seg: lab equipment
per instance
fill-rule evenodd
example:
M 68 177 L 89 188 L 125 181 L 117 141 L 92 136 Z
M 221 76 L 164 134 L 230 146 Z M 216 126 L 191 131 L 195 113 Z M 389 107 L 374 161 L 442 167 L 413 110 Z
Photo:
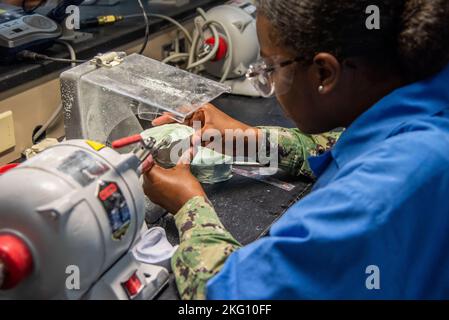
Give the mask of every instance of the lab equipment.
M 149 139 L 141 141 L 132 154 L 122 155 L 96 142 L 80 140 L 73 140 L 53 146 L 24 163 L 0 176 L 0 264 L 0 299 L 152 299 L 168 281 L 168 271 L 164 268 L 137 260 L 132 252 L 135 247 L 140 247 L 141 235 L 147 231 L 144 221 L 144 196 L 139 179 L 141 162 L 150 154 L 158 150 L 154 140 Z
M 194 21 L 195 29 L 192 35 L 184 26 L 172 18 L 164 15 L 148 13 L 147 16 L 168 21 L 178 28 L 184 37 L 188 48 L 187 52 L 182 52 L 177 49 L 162 60 L 166 63 L 174 63 L 193 73 L 205 73 L 220 80 L 230 86 L 233 94 L 253 96 L 261 96 L 244 76 L 250 65 L 259 58 L 259 46 L 256 28 L 256 8 L 251 1 L 235 0 L 213 8 L 206 13 L 200 8 L 196 9 L 199 15 Z M 82 27 L 91 27 L 117 23 L 124 20 L 143 16 L 143 14 L 134 14 L 130 15 L 106 15 L 82 20 Z M 175 1 L 158 1 L 157 3 L 175 4 Z M 180 41 L 178 36 L 176 43 Z
M 188 34 L 187 39 L 191 49 L 187 52 L 174 52 L 163 61 L 167 63 L 172 62 L 178 63 L 182 60 L 186 60 L 186 69 L 194 73 L 205 72 L 232 87 L 232 93 L 241 95 L 260 96 L 248 80 L 244 77 L 251 63 L 257 60 L 259 56 L 259 46 L 256 27 L 256 7 L 249 1 L 231 1 L 226 4 L 215 7 L 206 12 L 201 9 L 197 9 L 199 15 L 195 20 L 195 29 L 192 35 Z
M 2 60 L 13 57 L 15 53 L 28 48 L 39 46 L 43 46 L 47 44 L 61 36 L 62 30 L 58 24 L 49 18 L 36 13 L 26 15 L 21 8 L 5 4 L 0 4 L 0 56 Z
M 84 138 L 109 144 L 116 139 L 141 133 L 143 129 L 139 120 L 152 120 L 165 112 L 169 112 L 177 122 L 182 122 L 200 107 L 226 92 L 230 91 L 229 87 L 225 85 L 162 63 L 158 61 L 136 54 L 128 56 L 118 53 L 109 53 L 95 58 L 91 62 L 83 64 L 61 74 L 61 87 L 66 133 L 68 139 Z
M 214 21 L 219 23 L 211 23 L 211 26 L 217 26 L 216 30 L 220 39 L 217 54 L 221 54 L 222 58 L 216 55 L 204 64 L 206 72 L 218 78 L 227 73 L 227 79 L 234 79 L 243 77 L 250 64 L 256 60 L 259 54 L 259 45 L 257 35 L 255 17 L 247 11 L 252 5 L 247 4 L 231 4 L 218 6 L 213 8 L 196 18 L 195 22 L 199 27 L 195 29 L 194 38 L 198 37 L 198 41 L 205 39 L 203 43 L 199 42 L 196 53 L 201 55 L 212 51 L 215 44 L 214 35 L 212 29 L 205 27 L 206 21 Z M 227 51 L 227 56 L 223 56 L 220 50 Z M 230 66 L 228 67 L 226 63 L 230 59 Z M 205 49 L 205 53 L 200 51 Z M 229 67 L 229 71 L 225 69 Z

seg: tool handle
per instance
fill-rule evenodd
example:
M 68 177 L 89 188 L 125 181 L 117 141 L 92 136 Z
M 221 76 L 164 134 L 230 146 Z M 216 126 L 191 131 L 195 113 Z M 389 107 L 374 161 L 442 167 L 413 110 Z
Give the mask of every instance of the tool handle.
M 117 140 L 112 143 L 112 147 L 115 149 L 119 149 L 142 141 L 142 138 L 140 134 L 135 135 Z

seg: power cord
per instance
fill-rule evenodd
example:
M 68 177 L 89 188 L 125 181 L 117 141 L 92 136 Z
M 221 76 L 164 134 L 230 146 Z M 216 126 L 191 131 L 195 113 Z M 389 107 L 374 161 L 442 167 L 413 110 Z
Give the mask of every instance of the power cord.
M 15 56 L 19 59 L 24 60 L 40 61 L 45 60 L 57 62 L 72 63 L 82 63 L 87 62 L 86 60 L 70 59 L 58 58 L 52 57 L 42 54 L 27 50 L 24 50 L 20 52 Z
M 33 136 L 32 139 L 33 144 L 38 142 L 41 138 L 44 133 L 51 127 L 58 118 L 62 115 L 63 106 L 61 102 L 45 123 Z M 56 43 L 65 46 L 68 50 L 70 55 L 70 59 L 61 59 L 63 60 L 67 60 L 67 62 L 71 62 L 71 66 L 75 68 L 77 61 L 83 61 L 81 60 L 77 60 L 76 53 L 72 46 L 67 42 L 61 40 L 57 40 Z M 35 55 L 34 51 L 27 54 L 33 56 Z
M 168 21 L 180 29 L 185 36 L 187 40 L 191 45 L 192 42 L 192 38 L 188 30 L 180 23 L 174 19 L 170 17 L 165 15 L 159 14 L 147 13 L 148 16 L 153 18 L 157 18 Z M 131 15 L 126 15 L 121 18 L 125 19 L 138 18 L 142 17 L 142 14 L 133 14 Z
M 202 25 L 196 25 L 196 31 L 195 36 L 192 36 L 188 30 L 177 21 L 170 17 L 159 14 L 146 14 L 151 17 L 163 19 L 168 21 L 175 25 L 184 35 L 191 48 L 186 52 L 179 52 L 178 50 L 161 61 L 164 63 L 169 63 L 175 60 L 187 60 L 187 64 L 186 69 L 197 74 L 199 67 L 214 59 L 219 48 L 219 36 L 217 27 L 222 29 L 226 38 L 228 46 L 228 56 L 227 54 L 223 75 L 219 82 L 225 82 L 231 72 L 233 56 L 233 43 L 229 32 L 225 26 L 218 21 L 208 19 L 206 12 L 202 9 L 198 7 L 197 11 L 204 20 Z M 197 59 L 199 55 L 198 50 L 198 46 L 201 39 L 204 40 L 204 33 L 207 29 L 211 32 L 214 39 L 214 44 L 209 53 L 204 57 Z M 142 14 L 124 15 L 123 19 L 142 17 Z
M 233 57 L 233 44 L 232 39 L 229 32 L 225 26 L 219 21 L 213 20 L 208 19 L 206 12 L 202 9 L 198 7 L 197 11 L 203 19 L 204 21 L 202 26 L 196 25 L 197 32 L 193 40 L 192 46 L 189 54 L 189 58 L 187 68 L 189 70 L 191 70 L 210 61 L 215 57 L 218 50 L 219 44 L 219 39 L 218 32 L 216 28 L 217 27 L 221 28 L 225 34 L 226 39 L 228 44 L 228 53 L 225 64 L 223 75 L 219 82 L 225 82 L 227 79 L 231 70 Z M 214 46 L 209 54 L 205 57 L 196 61 L 195 60 L 198 56 L 198 41 L 202 38 L 204 38 L 204 31 L 209 28 L 212 33 L 214 38 Z
M 77 63 L 75 61 L 77 60 L 76 55 L 76 53 L 74 49 L 71 44 L 65 41 L 61 40 L 57 40 L 56 43 L 57 43 L 64 46 L 68 49 L 70 56 L 70 60 L 72 61 L 71 65 L 72 67 L 76 67 Z
M 139 54 L 143 54 L 146 48 L 149 41 L 150 25 L 148 15 L 143 4 L 141 0 L 137 0 L 142 11 L 143 16 L 145 21 L 146 28 L 145 29 L 145 37 L 143 45 L 139 52 Z

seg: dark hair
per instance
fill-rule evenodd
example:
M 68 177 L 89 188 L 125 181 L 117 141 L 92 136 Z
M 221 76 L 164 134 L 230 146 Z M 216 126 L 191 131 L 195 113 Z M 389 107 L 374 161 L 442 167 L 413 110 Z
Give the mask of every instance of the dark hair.
M 327 52 L 332 54 L 341 61 L 345 58 L 357 56 L 365 57 L 369 61 L 386 65 L 390 63 L 399 67 L 405 77 L 410 81 L 414 81 L 426 78 L 442 70 L 449 62 L 449 0 L 257 0 L 258 10 L 271 21 L 275 30 L 276 37 L 286 46 L 294 50 L 310 63 L 315 55 L 320 52 Z M 379 30 L 369 30 L 366 26 L 366 8 L 371 5 L 379 6 L 381 26 Z

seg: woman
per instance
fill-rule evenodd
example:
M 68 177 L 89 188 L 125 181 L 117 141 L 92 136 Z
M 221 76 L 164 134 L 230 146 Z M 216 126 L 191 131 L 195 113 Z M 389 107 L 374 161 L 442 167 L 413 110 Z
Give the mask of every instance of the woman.
M 447 0 L 352 0 L 330 1 L 304 0 L 259 0 L 257 25 L 263 61 L 253 70 L 260 79 L 268 77 L 285 112 L 296 124 L 299 130 L 280 129 L 280 166 L 296 174 L 307 173 L 310 167 L 318 179 L 312 193 L 296 204 L 271 228 L 269 236 L 243 248 L 233 238 L 220 223 L 201 186 L 190 173 L 188 165 L 182 164 L 169 171 L 155 166 L 147 173 L 144 188 L 150 198 L 175 214 L 182 242 L 172 262 L 181 296 L 186 299 L 258 299 L 449 298 L 449 209 L 447 203 L 449 191 L 449 69 L 449 5 Z M 229 129 L 251 129 L 207 105 L 192 118 L 202 120 L 204 128 Z M 306 135 L 325 132 L 340 127 L 347 128 L 333 149 L 304 161 L 317 137 Z M 366 7 L 376 4 L 380 10 L 380 29 L 369 30 L 366 26 Z M 170 121 L 165 116 L 155 121 L 156 126 Z M 271 91 L 261 82 L 258 89 Z M 256 135 L 265 128 L 253 128 Z

